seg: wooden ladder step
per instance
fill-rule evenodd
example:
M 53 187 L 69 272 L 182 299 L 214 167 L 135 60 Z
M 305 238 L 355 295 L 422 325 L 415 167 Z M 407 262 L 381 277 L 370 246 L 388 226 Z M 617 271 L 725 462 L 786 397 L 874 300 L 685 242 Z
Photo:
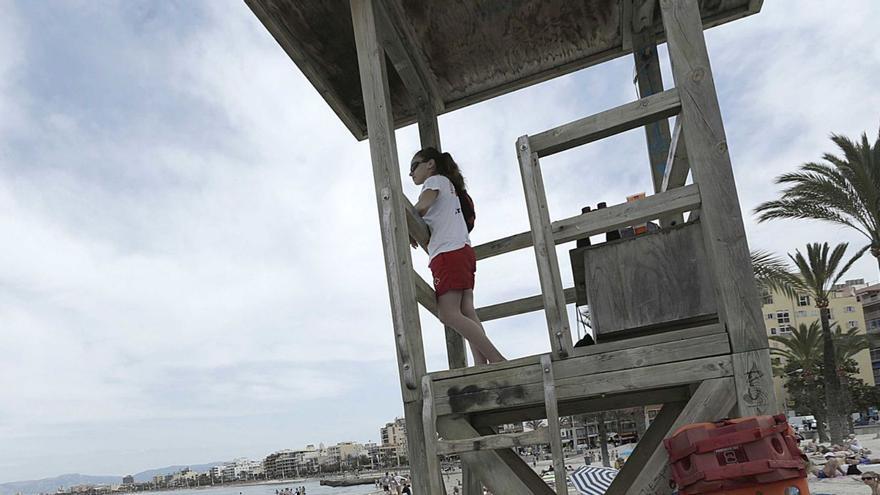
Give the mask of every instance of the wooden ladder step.
M 449 455 L 482 450 L 498 450 L 538 444 L 548 444 L 550 440 L 549 428 L 541 427 L 535 430 L 525 432 L 497 434 L 456 440 L 445 440 L 437 441 L 437 455 Z
M 529 137 L 532 152 L 537 153 L 539 157 L 543 157 L 643 126 L 649 123 L 678 114 L 681 108 L 681 103 L 677 89 L 669 89 L 591 116 L 574 121 Z

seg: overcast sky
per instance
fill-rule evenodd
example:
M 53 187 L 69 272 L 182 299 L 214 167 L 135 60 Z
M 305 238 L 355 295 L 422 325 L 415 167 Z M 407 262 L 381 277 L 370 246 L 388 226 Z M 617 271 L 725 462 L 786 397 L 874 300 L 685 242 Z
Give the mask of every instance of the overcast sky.
M 171 464 L 193 464 L 244 456 L 260 458 L 275 450 L 320 442 L 379 440 L 378 427 L 402 413 L 368 147 L 356 141 L 244 4 L 238 1 L 0 1 L 0 439 L 0 482 L 53 476 L 70 472 L 120 475 Z M 858 236 L 821 223 L 785 221 L 756 225 L 750 210 L 778 192 L 772 178 L 832 150 L 829 133 L 876 136 L 880 118 L 880 46 L 875 39 L 880 7 L 875 0 L 845 2 L 770 0 L 759 15 L 711 30 L 707 37 L 751 246 L 784 254 L 813 241 L 865 243 Z M 635 99 L 632 58 L 627 57 L 444 116 L 440 119 L 443 144 L 462 165 L 478 209 L 475 244 L 528 229 L 514 147 L 516 139 Z M 543 160 L 552 219 L 568 218 L 586 204 L 623 202 L 627 194 L 649 189 L 647 154 L 641 129 Z M 476 297 L 479 306 L 539 293 L 531 250 L 481 262 Z M 541 313 L 486 324 L 489 334 L 508 358 L 536 354 L 550 349 Z M 423 313 L 423 331 L 429 370 L 446 367 L 441 326 Z M 397 133 L 402 164 L 419 147 L 415 128 Z M 855 266 L 850 276 L 878 280 L 877 263 L 867 258 Z M 559 250 L 564 283 L 571 284 L 567 245 Z M 413 259 L 427 279 L 426 256 L 416 252 Z M 405 191 L 413 198 L 418 190 L 406 179 Z

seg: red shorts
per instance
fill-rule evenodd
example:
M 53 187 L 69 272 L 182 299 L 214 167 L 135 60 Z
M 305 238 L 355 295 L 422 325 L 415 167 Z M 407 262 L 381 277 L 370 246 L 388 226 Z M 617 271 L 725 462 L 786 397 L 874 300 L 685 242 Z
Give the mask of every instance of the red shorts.
M 428 263 L 432 272 L 435 292 L 438 297 L 451 290 L 465 290 L 474 288 L 476 265 L 476 259 L 474 249 L 468 244 L 459 249 L 438 254 Z

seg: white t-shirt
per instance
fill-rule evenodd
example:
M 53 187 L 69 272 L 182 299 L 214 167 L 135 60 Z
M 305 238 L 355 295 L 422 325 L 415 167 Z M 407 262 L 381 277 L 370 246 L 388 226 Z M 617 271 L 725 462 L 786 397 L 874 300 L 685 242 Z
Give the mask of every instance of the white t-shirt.
M 453 185 L 447 177 L 438 174 L 430 177 L 423 184 L 422 191 L 431 190 L 439 191 L 437 198 L 423 217 L 431 232 L 431 236 L 428 246 L 428 253 L 431 260 L 437 255 L 442 253 L 456 250 L 471 244 L 469 237 L 465 220 L 461 208 L 460 200 L 456 193 Z

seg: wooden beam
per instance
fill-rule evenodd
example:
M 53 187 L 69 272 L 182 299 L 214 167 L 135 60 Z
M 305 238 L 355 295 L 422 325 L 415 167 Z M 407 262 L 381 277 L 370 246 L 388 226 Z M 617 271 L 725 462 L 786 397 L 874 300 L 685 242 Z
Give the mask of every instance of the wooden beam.
M 667 43 L 676 86 L 682 96 L 681 121 L 682 132 L 686 140 L 694 181 L 700 185 L 703 199 L 700 215 L 705 246 L 715 284 L 720 319 L 728 329 L 733 353 L 761 350 L 769 347 L 758 298 L 759 294 L 755 281 L 723 124 L 703 33 L 698 0 L 660 0 L 661 13 L 667 36 Z M 764 389 L 770 404 L 776 404 L 772 381 L 770 360 L 753 361 L 766 385 Z M 739 400 L 740 412 L 744 414 L 757 414 L 757 408 L 748 406 L 747 401 Z M 742 397 L 748 394 L 748 390 L 738 389 L 737 396 Z M 751 369 L 744 370 L 737 369 L 736 374 L 749 373 Z
M 540 477 L 515 454 L 508 450 L 479 450 L 471 452 L 464 452 L 460 454 L 463 463 L 473 468 L 474 473 L 492 493 L 508 495 L 553 495 L 553 493 Z M 460 417 L 438 417 L 437 427 L 440 434 L 446 441 L 477 437 L 485 435 L 479 432 L 464 419 Z
M 774 383 L 770 374 L 766 374 L 766 369 L 763 363 L 770 362 L 769 349 L 764 349 L 732 354 L 735 373 L 734 377 L 739 398 L 737 416 L 764 415 L 770 415 L 778 413 L 775 400 Z
M 436 424 L 437 419 L 433 403 L 433 396 L 434 398 L 431 376 L 425 375 L 422 380 L 422 390 L 424 399 L 423 404 L 422 421 L 423 421 L 426 458 L 428 471 L 427 476 L 431 494 L 444 495 L 442 475 L 439 458 L 438 445 L 438 438 Z
M 390 28 L 387 47 L 389 56 L 407 88 L 415 97 L 417 107 L 427 107 L 436 112 L 442 112 L 444 108 L 443 99 L 438 88 L 436 78 L 430 69 L 416 39 L 411 23 L 406 20 L 403 6 L 396 0 L 376 0 L 381 4 L 385 20 Z
M 405 210 L 406 223 L 408 232 L 411 237 L 416 240 L 420 247 L 426 252 L 430 236 L 429 230 L 425 222 L 415 210 L 414 206 L 408 199 L 404 197 L 403 202 Z
M 555 485 L 555 491 L 557 495 L 567 495 L 567 480 L 564 455 L 561 438 L 556 390 L 553 365 L 550 354 L 541 355 L 541 367 L 543 374 L 544 399 L 547 423 L 549 429 L 550 445 L 554 469 Z
M 529 136 L 522 136 L 517 141 L 517 152 L 531 230 L 532 242 L 533 243 L 552 353 L 555 359 L 561 359 L 567 356 L 572 348 L 571 333 L 568 318 L 553 234 L 551 228 L 545 190 L 537 155 L 531 151 Z
M 670 387 L 733 375 L 730 355 L 720 355 L 703 358 L 632 368 L 608 372 L 561 377 L 562 372 L 557 365 L 557 398 L 561 402 L 583 398 L 641 390 Z M 471 384 L 469 380 L 453 390 L 448 383 L 436 382 L 435 408 L 438 416 L 453 414 L 467 414 L 504 408 L 516 408 L 543 403 L 543 387 L 541 383 L 522 383 L 517 377 L 499 376 L 499 380 L 492 383 Z M 465 393 L 464 386 L 470 386 Z M 532 371 L 527 368 L 524 373 Z
M 278 9 L 266 9 L 266 2 L 259 0 L 245 0 L 245 2 L 295 64 L 337 115 L 346 127 L 359 140 L 363 140 L 367 135 L 367 130 L 362 124 L 359 117 L 355 116 L 347 102 L 331 84 L 330 85 L 321 71 L 324 64 L 310 56 L 300 43 L 288 35 L 289 31 Z
M 559 416 L 567 416 L 593 412 L 615 410 L 633 407 L 660 404 L 667 402 L 687 401 L 691 394 L 687 385 L 674 387 L 640 391 L 631 391 L 618 394 L 582 399 L 578 399 L 559 402 Z M 539 405 L 510 410 L 494 411 L 471 414 L 471 422 L 475 427 L 500 425 L 544 418 L 546 413 L 543 405 Z
M 679 342 L 691 339 L 705 337 L 713 335 L 726 334 L 724 328 L 718 324 L 709 324 L 678 330 L 670 330 L 659 333 L 609 342 L 601 342 L 591 346 L 582 347 L 573 349 L 572 356 L 579 357 L 603 354 L 629 349 L 650 348 L 658 345 Z M 533 355 L 497 363 L 454 370 L 437 371 L 430 373 L 435 380 L 443 380 L 468 376 L 472 377 L 477 375 L 498 373 L 500 371 L 536 365 L 540 362 L 539 355 Z M 607 356 L 601 360 L 608 360 Z
M 548 428 L 539 428 L 539 429 L 526 432 L 497 434 L 454 440 L 446 440 L 438 442 L 437 451 L 439 455 L 450 455 L 483 450 L 495 450 L 540 444 L 546 444 L 550 442 L 550 434 Z
M 663 448 L 662 441 L 668 434 L 672 426 L 686 406 L 687 400 L 678 402 L 669 402 L 665 403 L 643 437 L 639 439 L 638 443 L 621 470 L 617 474 L 612 483 L 606 491 L 604 495 L 624 495 L 631 486 L 641 471 L 642 466 L 646 463 L 658 448 Z
M 659 58 L 657 53 L 656 40 L 652 29 L 647 28 L 640 31 L 636 31 L 632 34 L 633 50 L 639 93 L 641 98 L 663 92 L 663 84 Z M 650 170 L 654 192 L 660 192 L 671 138 L 668 121 L 664 118 L 649 123 L 644 127 L 649 156 Z M 653 1 L 647 3 L 653 6 Z
M 421 380 L 426 371 L 408 232 L 406 228 L 405 198 L 402 190 L 384 52 L 380 46 L 373 0 L 351 0 L 351 11 L 367 125 L 370 138 L 369 142 L 379 217 L 399 373 L 407 427 L 407 437 L 414 491 L 418 493 L 428 493 L 426 458 L 422 414 Z
M 544 308 L 543 295 L 536 295 L 507 302 L 491 305 L 476 309 L 477 315 L 482 323 L 484 322 L 531 312 L 540 310 Z M 575 302 L 575 289 L 573 287 L 564 289 L 564 295 L 566 304 L 571 304 Z
M 544 157 L 639 127 L 651 122 L 677 114 L 680 108 L 679 94 L 674 88 L 641 99 L 555 128 L 529 137 L 533 152 L 540 157 Z
M 728 416 L 731 409 L 736 404 L 735 387 L 732 378 L 726 377 L 703 381 L 696 390 L 693 396 L 668 430 L 670 432 L 688 424 L 700 422 L 712 422 Z M 662 444 L 656 447 L 648 460 L 644 463 L 635 479 L 625 493 L 629 495 L 667 495 L 672 493 L 670 482 L 671 478 L 668 465 L 668 455 L 665 448 Z
M 686 147 L 683 135 L 681 131 L 681 118 L 676 116 L 672 137 L 672 141 L 669 148 L 661 187 L 662 191 L 667 191 L 676 188 L 684 186 L 690 171 L 690 166 L 688 160 Z
M 554 243 L 559 244 L 607 232 L 607 231 L 656 219 L 666 214 L 679 213 L 699 208 L 701 201 L 700 189 L 695 183 L 684 187 L 652 195 L 637 201 L 624 203 L 578 215 L 551 223 Z M 532 245 L 531 235 L 528 231 L 479 245 L 474 248 L 478 260 L 526 248 Z
M 438 314 L 436 298 L 434 289 L 415 272 L 413 274 L 418 303 L 420 304 L 432 314 L 439 318 Z

